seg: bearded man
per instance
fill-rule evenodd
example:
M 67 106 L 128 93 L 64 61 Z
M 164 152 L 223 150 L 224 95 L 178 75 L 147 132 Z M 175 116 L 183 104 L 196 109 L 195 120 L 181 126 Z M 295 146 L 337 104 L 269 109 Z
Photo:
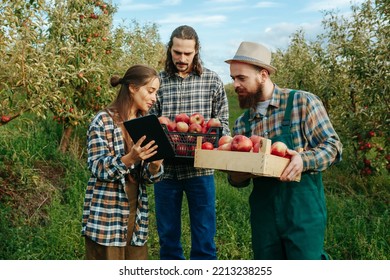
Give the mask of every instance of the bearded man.
M 281 88 L 272 82 L 270 76 L 276 72 L 276 68 L 271 65 L 271 52 L 263 45 L 251 42 L 242 42 L 233 58 L 225 61 L 230 65 L 230 73 L 239 101 L 240 107 L 248 109 L 234 122 L 233 135 L 239 134 L 248 136 L 257 135 L 270 139 L 274 142 L 282 140 L 288 147 L 288 153 L 291 157 L 291 161 L 279 178 L 257 177 L 249 173 L 233 172 L 228 172 L 228 179 L 230 184 L 236 187 L 248 186 L 253 180 L 253 189 L 249 199 L 252 236 L 252 247 L 255 259 L 327 259 L 328 257 L 323 248 L 327 215 L 324 191 L 321 172 L 341 160 L 342 146 L 339 138 L 332 125 L 325 109 L 319 97 L 311 93 L 300 90 Z M 293 181 L 298 175 L 302 175 L 300 182 Z

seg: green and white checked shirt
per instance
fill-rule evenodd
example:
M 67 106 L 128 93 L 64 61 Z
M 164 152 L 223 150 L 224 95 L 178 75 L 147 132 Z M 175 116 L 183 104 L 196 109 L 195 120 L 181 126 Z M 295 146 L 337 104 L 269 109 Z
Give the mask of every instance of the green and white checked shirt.
M 105 246 L 126 246 L 128 220 L 130 212 L 129 202 L 125 190 L 125 178 L 131 171 L 122 163 L 121 158 L 125 154 L 124 143 L 121 128 L 115 125 L 113 120 L 107 112 L 103 111 L 96 115 L 89 127 L 87 134 L 88 156 L 88 167 L 92 173 L 87 186 L 83 208 L 82 227 L 82 235 L 87 236 L 94 241 Z M 148 200 L 146 190 L 146 184 L 151 184 L 161 179 L 164 170 L 162 165 L 160 172 L 152 176 L 148 170 L 149 163 L 143 167 L 141 174 L 141 180 L 139 180 L 139 191 L 134 231 L 131 240 L 131 244 L 137 246 L 142 246 L 146 243 L 148 236 Z
M 230 134 L 229 123 L 229 118 L 228 101 L 223 83 L 216 73 L 204 67 L 203 72 L 200 76 L 194 73 L 190 73 L 187 77 L 183 78 L 176 74 L 171 76 L 164 72 L 160 73 L 161 83 L 157 96 L 157 101 L 151 112 L 158 116 L 165 116 L 174 121 L 175 116 L 180 113 L 185 113 L 189 115 L 196 113 L 202 114 L 206 120 L 213 118 L 217 118 L 221 121 L 223 128 L 223 134 Z M 181 164 L 175 165 L 164 163 L 164 178 L 175 179 L 186 179 L 197 176 L 210 175 L 215 171 L 209 169 L 195 169 L 192 164 Z

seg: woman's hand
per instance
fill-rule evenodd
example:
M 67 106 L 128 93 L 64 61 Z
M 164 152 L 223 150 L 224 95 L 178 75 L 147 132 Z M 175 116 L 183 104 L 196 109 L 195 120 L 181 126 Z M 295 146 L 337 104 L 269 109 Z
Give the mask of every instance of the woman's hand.
M 122 160 L 124 164 L 128 167 L 139 162 L 140 161 L 145 160 L 153 156 L 157 153 L 157 150 L 158 146 L 156 145 L 154 140 L 151 141 L 142 147 L 141 146 L 141 145 L 144 141 L 146 138 L 146 136 L 142 136 L 132 147 L 129 153 L 122 157 Z

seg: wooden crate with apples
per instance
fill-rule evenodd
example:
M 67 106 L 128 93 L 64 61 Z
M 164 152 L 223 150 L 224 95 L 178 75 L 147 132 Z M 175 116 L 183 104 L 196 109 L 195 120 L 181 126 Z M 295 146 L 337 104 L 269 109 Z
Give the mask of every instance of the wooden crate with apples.
M 263 138 L 261 141 L 259 152 L 245 152 L 235 151 L 215 150 L 217 149 L 210 150 L 202 149 L 202 137 L 198 137 L 195 151 L 194 162 L 194 167 L 201 168 L 206 168 L 229 171 L 246 172 L 259 176 L 270 177 L 279 177 L 290 162 L 289 158 L 282 157 L 271 154 L 271 140 Z M 298 176 L 295 181 L 300 181 L 300 176 Z

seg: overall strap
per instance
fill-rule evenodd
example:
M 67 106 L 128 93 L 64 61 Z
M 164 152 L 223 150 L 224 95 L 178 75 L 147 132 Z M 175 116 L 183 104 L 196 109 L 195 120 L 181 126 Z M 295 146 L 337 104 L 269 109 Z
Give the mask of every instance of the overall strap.
M 249 137 L 251 134 L 251 128 L 249 120 L 250 115 L 250 111 L 248 108 L 244 113 L 242 120 L 245 124 L 245 135 Z
M 290 133 L 291 121 L 291 112 L 293 107 L 293 103 L 294 97 L 296 90 L 291 90 L 289 93 L 289 95 L 286 107 L 284 118 L 282 122 L 282 134 L 288 134 Z

